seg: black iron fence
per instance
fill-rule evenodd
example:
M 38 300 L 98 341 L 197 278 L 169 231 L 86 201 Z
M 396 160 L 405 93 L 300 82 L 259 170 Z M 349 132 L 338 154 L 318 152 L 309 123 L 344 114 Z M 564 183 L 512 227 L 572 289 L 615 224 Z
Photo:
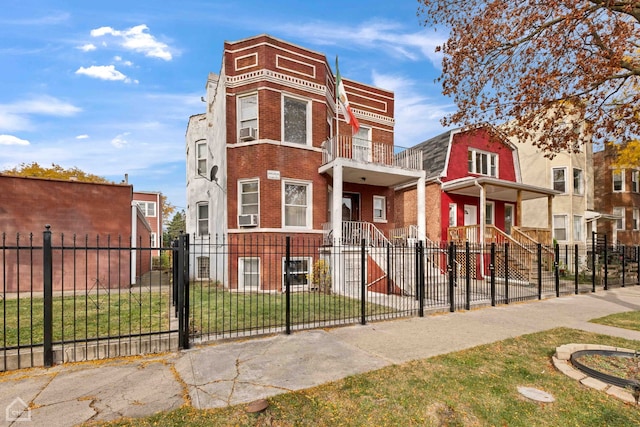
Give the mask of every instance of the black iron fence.
M 183 235 L 168 248 L 156 248 L 122 239 L 55 236 L 48 228 L 41 235 L 15 236 L 11 239 L 3 233 L 0 249 L 1 310 L 0 349 L 3 370 L 74 361 L 189 348 L 190 344 L 225 338 L 277 333 L 413 316 L 440 311 L 454 311 L 564 295 L 639 284 L 639 248 L 613 245 L 595 239 L 587 249 L 563 246 L 484 245 L 420 242 L 372 247 L 362 240 L 359 245 L 327 245 L 325 240 L 311 236 L 241 235 L 205 238 Z

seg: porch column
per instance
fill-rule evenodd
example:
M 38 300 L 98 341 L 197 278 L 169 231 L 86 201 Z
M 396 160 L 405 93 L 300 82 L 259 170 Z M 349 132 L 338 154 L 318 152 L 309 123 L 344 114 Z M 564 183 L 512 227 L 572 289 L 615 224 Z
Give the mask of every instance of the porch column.
M 418 179 L 417 184 L 417 216 L 418 238 L 420 240 L 425 240 L 426 236 L 426 214 L 425 191 L 426 180 L 425 175 L 427 174 L 423 171 L 422 176 Z
M 549 194 L 548 199 L 548 227 L 551 232 L 553 238 L 553 208 L 552 210 L 553 205 L 552 200 L 553 202 L 553 196 Z
M 480 186 L 480 207 L 479 220 L 480 224 L 479 225 L 479 242 L 476 243 L 484 244 L 485 240 L 486 215 L 486 197 L 484 185 L 475 183 Z
M 518 227 L 522 227 L 523 226 L 522 221 L 522 194 L 521 190 L 517 190 L 516 201 L 516 223 Z
M 343 167 L 338 161 L 337 163 L 333 168 L 333 185 L 332 200 L 331 223 L 332 235 L 336 243 L 341 245 L 342 235 L 342 206 L 343 184 Z

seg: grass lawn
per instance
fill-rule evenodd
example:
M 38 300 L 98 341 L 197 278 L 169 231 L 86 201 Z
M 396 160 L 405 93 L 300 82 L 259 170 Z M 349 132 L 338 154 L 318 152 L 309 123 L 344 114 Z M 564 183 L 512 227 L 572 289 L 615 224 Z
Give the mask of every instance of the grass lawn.
M 111 426 L 296 426 L 302 425 L 327 426 L 611 426 L 640 425 L 640 407 L 624 403 L 599 391 L 587 387 L 557 371 L 552 364 L 551 358 L 557 346 L 569 343 L 590 343 L 639 348 L 640 342 L 564 328 L 558 328 L 436 357 L 391 366 L 375 371 L 350 377 L 310 389 L 271 397 L 269 408 L 259 415 L 247 414 L 244 405 L 212 410 L 198 410 L 187 407 L 141 419 L 122 420 L 100 425 Z M 551 403 L 540 403 L 529 400 L 517 392 L 517 386 L 535 387 L 552 394 L 557 401 Z
M 168 292 L 151 291 L 132 288 L 128 289 L 114 289 L 96 294 L 57 297 L 53 297 L 53 342 L 112 337 L 153 332 L 169 331 L 173 309 Z M 237 293 L 214 287 L 193 286 L 190 293 L 191 328 L 197 333 L 209 334 L 285 326 L 285 312 L 286 296 L 281 293 Z M 43 297 L 0 300 L 0 318 L 5 326 L 0 326 L 0 348 L 43 344 Z M 327 295 L 314 292 L 297 292 L 291 294 L 291 323 L 296 324 L 314 323 L 356 318 L 360 315 L 360 301 L 337 295 Z M 369 315 L 387 314 L 393 312 L 391 308 L 369 303 L 365 307 Z
M 623 328 L 633 330 L 640 330 L 640 311 L 630 311 L 628 312 L 618 313 L 607 316 L 600 318 L 591 320 L 591 322 L 600 324 L 605 325 Z

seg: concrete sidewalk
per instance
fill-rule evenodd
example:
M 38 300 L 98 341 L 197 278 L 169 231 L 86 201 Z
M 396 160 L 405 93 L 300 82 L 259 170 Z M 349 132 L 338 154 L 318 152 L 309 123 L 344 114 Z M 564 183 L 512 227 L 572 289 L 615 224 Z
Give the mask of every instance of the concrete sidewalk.
M 189 402 L 196 408 L 211 408 L 249 402 L 277 394 L 311 387 L 347 376 L 413 360 L 456 351 L 508 338 L 561 326 L 621 337 L 640 341 L 640 332 L 592 324 L 588 320 L 614 313 L 640 309 L 640 286 L 469 311 L 390 321 L 323 330 L 316 330 L 207 345 L 181 352 L 71 364 L 9 372 L 0 375 L 0 408 L 6 408 L 0 416 L 3 426 L 72 426 L 91 420 L 110 420 L 122 417 L 142 417 L 158 412 L 177 408 Z M 30 418 L 31 422 L 23 423 L 16 419 Z

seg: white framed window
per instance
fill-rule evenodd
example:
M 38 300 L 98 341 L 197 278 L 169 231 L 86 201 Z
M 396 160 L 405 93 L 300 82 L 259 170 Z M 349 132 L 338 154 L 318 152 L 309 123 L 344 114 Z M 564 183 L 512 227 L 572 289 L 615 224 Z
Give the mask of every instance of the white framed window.
M 372 156 L 371 147 L 372 146 L 371 141 L 371 128 L 363 125 L 361 125 L 357 133 L 352 137 L 353 146 L 352 148 L 353 152 L 352 157 L 354 160 L 371 161 Z
M 632 212 L 633 218 L 633 230 L 640 230 L 640 209 L 638 208 L 633 208 L 633 214 Z
M 566 193 L 566 168 L 552 168 L 552 175 L 553 189 L 562 193 Z
M 210 257 L 198 256 L 197 259 L 197 269 L 196 273 L 197 275 L 196 279 L 208 279 L 210 276 Z
M 240 290 L 259 290 L 260 278 L 260 257 L 240 257 L 238 260 L 238 285 Z
M 574 215 L 573 218 L 573 239 L 575 242 L 582 241 L 584 237 L 582 236 L 584 235 L 583 230 L 584 226 L 583 225 L 583 217 L 578 215 Z
M 209 207 L 208 203 L 198 203 L 197 206 L 197 234 L 200 236 L 204 236 L 209 234 L 209 213 L 208 209 Z
M 156 248 L 157 246 L 157 234 L 154 232 L 153 231 L 150 235 L 150 247 L 152 248 Z
M 493 201 L 487 201 L 485 205 L 485 224 L 491 225 L 495 223 L 495 205 Z
M 250 180 L 242 180 L 238 182 L 238 190 L 239 194 L 238 203 L 238 210 L 240 215 L 253 214 L 259 214 L 259 180 L 255 179 Z
M 290 286 L 300 289 L 301 288 L 309 285 L 309 279 L 311 271 L 312 261 L 312 257 L 291 257 L 289 264 Z M 282 257 L 282 289 L 285 290 L 286 286 L 286 258 Z
M 624 180 L 624 170 L 618 170 L 620 171 L 613 170 L 612 173 L 613 192 L 621 192 L 625 191 Z
M 238 108 L 237 114 L 238 116 L 237 124 L 238 122 L 238 133 L 242 128 L 258 129 L 258 95 L 254 93 L 254 94 L 245 95 L 238 97 L 237 109 Z
M 623 207 L 613 207 L 612 213 L 616 216 L 620 216 L 622 218 L 617 219 L 615 223 L 615 230 L 624 230 L 625 228 L 625 208 Z
M 514 224 L 514 215 L 515 207 L 513 204 L 509 204 L 505 203 L 504 208 L 504 229 L 507 234 L 511 234 L 511 231 Z
M 631 173 L 631 178 L 632 192 L 636 193 L 640 192 L 640 171 L 634 169 Z
M 386 197 L 382 196 L 373 196 L 373 217 L 374 221 L 386 221 Z
M 449 227 L 456 227 L 457 225 L 457 204 L 455 203 L 450 203 L 449 206 Z
M 311 137 L 311 104 L 309 100 L 294 97 L 287 95 L 282 95 L 282 133 L 284 142 L 306 145 L 310 145 Z
M 145 201 L 136 201 L 136 204 L 139 206 L 145 217 L 156 217 L 156 204 L 155 202 Z
M 495 153 L 486 152 L 474 149 L 469 149 L 468 154 L 468 169 L 469 173 L 491 176 L 492 177 L 498 177 L 498 155 Z
M 573 194 L 576 195 L 583 195 L 584 193 L 584 182 L 583 171 L 580 169 L 574 168 L 573 171 Z
M 556 240 L 561 241 L 567 241 L 567 215 L 553 215 L 553 235 Z
M 283 212 L 283 227 L 305 229 L 311 228 L 312 221 L 311 206 L 311 200 L 312 188 L 311 183 L 299 181 L 289 181 L 283 180 L 282 188 Z
M 196 143 L 196 157 L 197 175 L 202 176 L 207 176 L 207 145 L 205 141 Z

